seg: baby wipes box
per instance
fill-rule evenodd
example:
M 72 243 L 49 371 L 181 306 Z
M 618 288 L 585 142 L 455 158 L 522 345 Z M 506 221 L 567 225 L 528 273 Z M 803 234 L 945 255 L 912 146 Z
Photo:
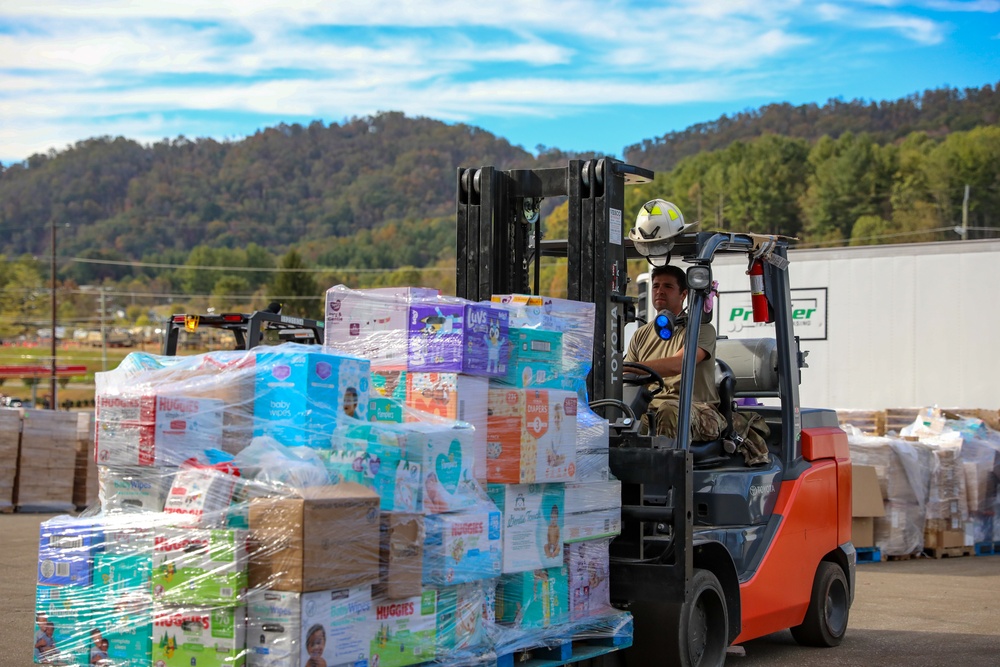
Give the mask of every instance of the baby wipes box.
M 157 667 L 239 667 L 246 664 L 246 611 L 245 607 L 207 607 L 163 606 L 153 605 L 152 663 Z
M 500 575 L 502 564 L 502 541 L 501 514 L 496 511 L 475 509 L 466 511 L 425 516 L 424 570 L 423 579 L 425 584 L 443 586 L 492 578 Z
M 307 593 L 301 594 L 301 617 L 299 641 L 298 665 L 305 665 L 309 659 L 321 657 L 327 666 L 340 665 L 355 667 L 364 667 L 368 665 L 374 614 L 373 602 L 370 585 L 352 588 Z
M 550 568 L 505 575 L 501 578 L 496 595 L 496 615 L 499 623 L 523 629 L 532 629 L 545 628 L 567 622 L 569 618 L 568 595 L 568 578 L 565 566 Z
M 201 605 L 235 605 L 245 597 L 248 582 L 247 568 L 248 560 L 246 547 L 247 531 L 232 529 L 211 529 L 166 528 L 154 539 L 152 586 L 154 600 L 162 604 Z
M 254 436 L 269 435 L 287 446 L 308 446 L 321 449 L 331 449 L 335 428 L 349 419 L 366 420 L 369 400 L 370 364 L 364 359 L 340 355 L 297 349 L 257 354 L 254 411 Z
M 98 466 L 99 494 L 102 510 L 106 514 L 138 512 L 162 512 L 167 494 L 171 485 L 172 476 L 163 469 L 146 468 L 140 467 Z
M 418 596 L 401 599 L 391 599 L 378 595 L 374 599 L 374 636 L 370 644 L 370 664 L 374 667 L 402 667 L 419 664 L 434 659 L 436 652 L 437 606 L 437 592 L 429 587 Z
M 489 409 L 487 443 L 487 478 L 490 483 L 517 484 L 522 483 L 571 481 L 575 476 L 577 395 L 570 391 L 535 389 L 519 389 L 492 384 L 489 391 Z
M 509 485 L 491 484 L 486 488 L 490 497 L 501 511 L 503 518 L 503 573 L 515 573 L 560 566 L 563 559 L 562 542 L 563 520 L 565 509 L 563 484 L 531 484 Z

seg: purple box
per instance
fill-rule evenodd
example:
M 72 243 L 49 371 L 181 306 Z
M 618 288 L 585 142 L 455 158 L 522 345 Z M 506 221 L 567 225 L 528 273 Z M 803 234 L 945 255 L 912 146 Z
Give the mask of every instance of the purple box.
M 505 375 L 510 349 L 508 334 L 508 311 L 479 305 L 417 304 L 410 306 L 408 321 L 408 370 L 422 372 L 456 372 L 489 377 L 501 377 Z
M 37 583 L 43 585 L 90 586 L 92 578 L 91 573 L 94 554 L 104 548 L 104 526 L 98 522 L 64 516 L 59 516 L 41 523 Z

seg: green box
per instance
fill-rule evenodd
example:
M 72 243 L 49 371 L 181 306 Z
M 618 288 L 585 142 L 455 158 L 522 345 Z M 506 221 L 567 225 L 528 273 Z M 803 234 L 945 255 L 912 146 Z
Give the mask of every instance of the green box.
M 152 664 L 165 667 L 244 667 L 246 658 L 246 620 L 245 607 L 223 607 L 219 608 L 193 607 L 155 607 L 153 613 Z
M 244 598 L 248 584 L 246 540 L 248 531 L 233 529 L 213 529 L 166 528 L 155 539 L 153 556 L 152 588 L 154 600 L 159 603 L 190 605 L 234 606 Z
M 501 577 L 496 594 L 496 615 L 498 623 L 524 629 L 544 628 L 565 623 L 569 620 L 568 573 L 565 566 L 505 575 Z
M 370 664 L 376 664 L 380 667 L 404 667 L 434 660 L 436 655 L 437 608 L 437 590 L 427 588 L 418 596 L 400 599 L 390 599 L 380 596 L 373 599 L 374 609 L 374 637 L 371 643 Z

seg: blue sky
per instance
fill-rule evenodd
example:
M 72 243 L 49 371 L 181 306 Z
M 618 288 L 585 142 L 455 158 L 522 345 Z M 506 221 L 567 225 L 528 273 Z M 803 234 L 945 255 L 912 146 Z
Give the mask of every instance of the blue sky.
M 506 2 L 358 0 L 172 0 L 4 0 L 0 5 L 0 162 L 8 164 L 97 135 L 123 136 L 147 143 L 180 135 L 235 140 L 276 123 L 336 122 L 389 110 L 475 125 L 533 151 L 538 145 L 621 156 L 625 146 L 724 115 L 776 102 L 823 103 L 832 98 L 884 100 L 940 87 L 976 87 L 1000 82 L 1000 0 L 667 0 L 510 0 Z

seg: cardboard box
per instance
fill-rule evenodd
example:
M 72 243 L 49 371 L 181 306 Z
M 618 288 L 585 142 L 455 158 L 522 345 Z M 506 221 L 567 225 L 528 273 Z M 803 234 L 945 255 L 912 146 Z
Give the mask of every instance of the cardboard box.
M 489 384 L 488 379 L 453 373 L 434 373 L 410 372 L 406 379 L 406 405 L 421 412 L 436 415 L 451 420 L 467 422 L 474 428 L 473 437 L 474 476 L 477 480 L 486 483 L 486 455 L 487 447 Z
M 383 513 L 380 522 L 379 582 L 387 598 L 403 598 L 416 596 L 422 592 L 423 560 L 425 535 L 422 515 L 399 513 Z
M 58 516 L 41 523 L 38 559 L 38 576 L 37 581 L 40 585 L 59 586 L 90 587 L 92 580 L 92 568 L 95 555 L 104 548 L 104 533 L 102 524 L 98 520 L 78 519 L 68 516 Z
M 545 482 L 573 481 L 576 470 L 576 430 L 577 396 L 574 392 L 540 389 L 516 389 L 497 385 L 490 388 L 487 442 L 487 478 L 489 482 L 511 484 Z
M 256 385 L 254 407 L 254 436 L 270 435 L 286 446 L 306 446 L 329 449 L 333 446 L 332 438 L 338 425 L 356 420 L 367 421 L 370 378 L 370 363 L 364 359 L 328 353 L 295 350 L 258 353 L 256 360 Z
M 874 529 L 874 517 L 852 517 L 852 532 L 851 541 L 856 548 L 866 548 L 875 546 Z
M 503 575 L 498 585 L 496 596 L 496 615 L 498 623 L 521 629 L 538 629 L 566 623 L 569 619 L 568 594 L 568 574 L 565 565 L 556 567 Z
M 613 611 L 610 603 L 609 562 L 609 540 L 597 540 L 565 545 L 565 561 L 568 574 L 568 587 L 570 614 L 570 620 L 575 621 L 607 614 Z
M 96 401 L 96 423 L 95 460 L 100 465 L 123 466 L 175 466 L 209 448 L 220 448 L 222 439 L 222 421 L 223 402 L 218 400 L 148 394 L 141 396 L 122 396 L 98 395 Z
M 234 606 L 245 599 L 248 577 L 247 531 L 222 529 L 166 528 L 154 540 L 152 582 L 153 597 L 158 603 L 203 606 L 213 605 Z
M 324 348 L 341 349 L 371 360 L 375 367 L 406 368 L 406 337 L 410 302 L 437 299 L 439 290 L 427 288 L 397 287 L 357 290 L 351 290 L 341 285 L 327 290 L 324 336 Z
M 74 498 L 74 486 L 76 474 L 76 441 L 77 419 L 75 413 L 45 410 L 23 409 L 21 413 L 21 429 L 20 446 L 18 450 L 16 488 L 14 501 L 17 508 L 23 511 L 71 511 L 75 509 Z
M 14 505 L 14 483 L 17 471 L 20 439 L 21 415 L 17 410 L 0 410 L 0 512 L 12 509 Z
M 488 493 L 503 515 L 503 574 L 516 573 L 561 566 L 563 560 L 563 537 L 565 506 L 564 484 L 534 484 L 504 485 L 490 484 L 487 488 Z
M 370 662 L 373 667 L 402 667 L 419 664 L 434 659 L 436 654 L 437 610 L 437 591 L 429 588 L 423 591 L 421 595 L 401 600 L 385 598 L 377 595 L 373 597 L 375 633 L 370 645 Z
M 362 587 L 305 593 L 274 591 L 264 589 L 252 591 L 248 600 L 247 664 L 251 667 L 299 667 L 310 660 L 311 652 L 325 661 L 327 665 L 366 665 L 371 642 L 373 613 L 371 587 Z
M 496 577 L 501 573 L 503 544 L 500 512 L 486 509 L 476 509 L 467 511 L 425 516 L 425 532 L 423 582 L 429 585 L 446 586 Z
M 303 489 L 304 498 L 266 498 L 251 500 L 249 518 L 254 550 L 250 560 L 250 586 L 284 591 L 307 592 L 370 585 L 378 582 L 379 521 L 379 498 L 376 493 L 358 484 L 343 483 L 337 485 Z
M 856 548 L 875 547 L 874 524 L 874 517 L 880 517 L 885 516 L 884 502 L 875 466 L 854 465 L 852 467 L 852 542 Z
M 165 667 L 240 667 L 245 664 L 246 628 L 246 607 L 164 607 L 154 606 L 153 615 L 152 658 L 155 665 Z

